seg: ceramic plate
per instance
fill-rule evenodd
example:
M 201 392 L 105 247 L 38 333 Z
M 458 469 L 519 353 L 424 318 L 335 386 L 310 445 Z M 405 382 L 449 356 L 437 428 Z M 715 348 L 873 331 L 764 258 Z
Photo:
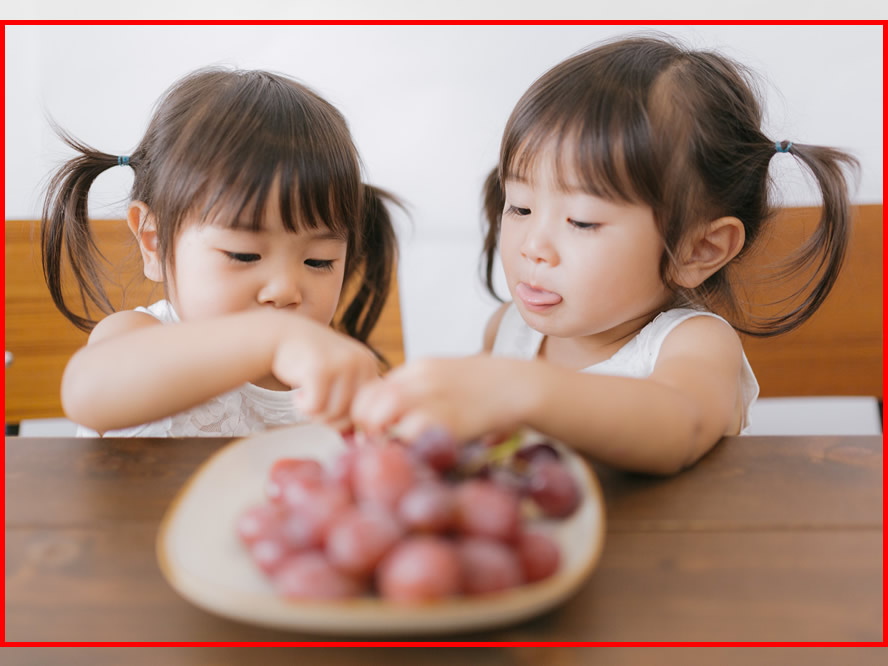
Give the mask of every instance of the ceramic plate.
M 312 457 L 327 465 L 347 447 L 337 433 L 319 425 L 302 425 L 265 432 L 232 442 L 217 452 L 194 473 L 169 508 L 161 524 L 157 542 L 158 562 L 167 581 L 186 599 L 210 612 L 247 623 L 304 632 L 343 635 L 386 636 L 451 633 L 502 626 L 528 618 L 555 606 L 576 591 L 597 564 L 604 539 L 604 513 L 600 487 L 584 460 L 565 450 L 563 459 L 579 480 L 584 496 L 581 506 L 569 519 L 537 524 L 556 538 L 563 556 L 559 571 L 543 581 L 480 597 L 461 598 L 415 606 L 402 606 L 370 597 L 343 601 L 293 602 L 276 595 L 266 577 L 251 560 L 235 533 L 235 519 L 246 507 L 263 501 L 265 482 L 272 463 L 282 457 Z

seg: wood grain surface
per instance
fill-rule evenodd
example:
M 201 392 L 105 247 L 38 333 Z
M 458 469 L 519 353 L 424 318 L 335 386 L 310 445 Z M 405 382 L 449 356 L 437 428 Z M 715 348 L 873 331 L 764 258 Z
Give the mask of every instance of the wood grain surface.
M 260 662 L 265 666 L 360 664 L 384 664 L 388 666 L 451 666 L 456 663 L 478 666 L 573 666 L 593 664 L 597 666 L 771 666 L 835 666 L 840 663 L 861 666 L 882 666 L 886 650 L 878 647 L 595 647 L 497 646 L 436 648 L 432 647 L 364 648 L 327 646 L 323 647 L 130 647 L 5 648 L 2 654 L 6 666 L 156 666 L 163 664 L 178 666 L 238 666 Z
M 596 468 L 606 497 L 607 531 L 602 562 L 578 593 L 552 612 L 501 630 L 447 636 L 448 641 L 512 642 L 691 641 L 882 641 L 882 437 L 805 437 L 728 437 L 693 468 L 677 476 L 660 479 Z M 167 585 L 157 566 L 154 549 L 159 521 L 179 488 L 202 462 L 229 439 L 32 439 L 6 438 L 6 641 L 146 641 L 267 642 L 361 640 L 356 636 L 323 637 L 265 629 L 218 618 L 187 603 Z M 339 650 L 324 653 L 323 664 L 366 663 L 358 651 Z M 523 663 L 485 653 L 472 663 Z M 555 653 L 537 652 L 538 663 L 583 663 L 570 659 L 553 661 Z M 227 663 L 217 652 L 206 652 L 206 660 L 169 663 Z

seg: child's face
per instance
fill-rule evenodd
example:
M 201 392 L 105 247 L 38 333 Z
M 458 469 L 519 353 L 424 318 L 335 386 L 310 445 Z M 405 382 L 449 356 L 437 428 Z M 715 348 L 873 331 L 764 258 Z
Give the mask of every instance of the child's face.
M 324 227 L 293 232 L 285 229 L 277 205 L 267 205 L 262 230 L 230 229 L 213 223 L 197 224 L 186 219 L 175 243 L 175 266 L 168 291 L 181 320 L 194 320 L 266 307 L 291 309 L 323 324 L 329 324 L 335 313 L 342 288 L 346 255 L 346 240 L 333 235 Z M 273 191 L 268 201 L 277 202 Z
M 664 246 L 649 206 L 616 203 L 588 194 L 578 188 L 565 191 L 555 182 L 555 149 L 548 149 L 538 156 L 528 182 L 508 178 L 504 184 L 505 200 L 499 245 L 509 290 L 522 316 L 531 327 L 549 336 L 572 338 L 610 332 L 620 334 L 627 328 L 640 327 L 670 296 L 660 277 L 659 265 Z M 566 181 L 579 183 L 568 168 L 565 173 Z

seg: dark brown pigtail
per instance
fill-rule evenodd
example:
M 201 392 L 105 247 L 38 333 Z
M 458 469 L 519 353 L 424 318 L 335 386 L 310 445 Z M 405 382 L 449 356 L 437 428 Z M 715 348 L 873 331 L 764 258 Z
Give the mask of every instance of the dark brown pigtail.
M 843 263 L 851 231 L 851 208 L 846 177 L 843 166 L 855 173 L 859 170 L 859 163 L 854 157 L 832 148 L 794 143 L 786 152 L 791 154 L 811 172 L 822 194 L 822 208 L 818 225 L 798 250 L 788 257 L 774 277 L 781 280 L 788 279 L 800 274 L 808 276 L 800 288 L 778 302 L 794 302 L 798 304 L 787 312 L 758 319 L 759 326 L 749 329 L 739 328 L 745 333 L 761 337 L 769 337 L 793 330 L 809 319 L 825 300 L 834 285 Z
M 44 276 L 54 303 L 64 316 L 82 330 L 90 331 L 98 321 L 90 316 L 90 305 L 94 306 L 107 315 L 113 308 L 103 288 L 102 256 L 96 245 L 88 220 L 88 192 L 96 178 L 107 169 L 119 165 L 118 157 L 94 149 L 79 141 L 58 127 L 53 126 L 61 139 L 80 154 L 66 162 L 51 179 L 44 202 L 41 225 L 41 247 Z M 62 284 L 62 273 L 65 268 L 70 268 L 79 290 L 83 314 L 73 311 L 65 300 Z
M 341 329 L 350 336 L 366 344 L 369 337 L 379 318 L 388 297 L 397 257 L 397 241 L 390 214 L 385 204 L 386 201 L 403 208 L 403 204 L 394 195 L 372 186 L 364 185 L 364 235 L 355 242 L 361 246 L 355 248 L 356 262 L 345 279 L 354 276 L 360 283 L 355 294 L 346 307 L 339 323 Z M 388 363 L 374 350 L 383 362 Z
M 492 296 L 502 303 L 503 299 L 497 294 L 493 284 L 493 270 L 504 203 L 504 193 L 498 169 L 494 168 L 486 179 L 483 188 L 483 207 L 486 224 L 486 230 L 483 244 L 482 257 L 482 262 L 485 284 Z

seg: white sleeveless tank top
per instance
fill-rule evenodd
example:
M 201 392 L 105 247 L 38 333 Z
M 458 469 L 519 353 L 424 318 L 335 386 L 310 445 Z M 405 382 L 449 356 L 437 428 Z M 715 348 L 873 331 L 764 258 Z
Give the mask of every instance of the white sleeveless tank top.
M 293 406 L 293 398 L 296 391 L 275 391 L 247 383 L 239 387 L 183 412 L 147 424 L 116 430 L 107 431 L 103 436 L 114 437 L 199 437 L 244 436 L 273 426 L 293 424 L 308 421 L 307 417 Z M 179 322 L 178 317 L 168 300 L 161 300 L 147 307 L 136 307 L 136 311 L 145 312 L 165 323 Z M 76 436 L 97 437 L 99 433 L 79 425 Z
M 679 324 L 695 316 L 710 316 L 730 324 L 720 316 L 710 312 L 687 308 L 677 308 L 662 312 L 635 336 L 608 359 L 584 368 L 582 372 L 638 378 L 648 377 L 653 371 L 663 342 L 671 331 Z M 493 355 L 530 360 L 537 357 L 544 335 L 533 329 L 524 321 L 515 305 L 511 304 L 506 310 L 498 328 L 492 351 Z M 759 386 L 744 352 L 742 360 L 741 381 L 742 406 L 741 432 L 747 428 L 749 421 L 749 409 L 759 394 Z

